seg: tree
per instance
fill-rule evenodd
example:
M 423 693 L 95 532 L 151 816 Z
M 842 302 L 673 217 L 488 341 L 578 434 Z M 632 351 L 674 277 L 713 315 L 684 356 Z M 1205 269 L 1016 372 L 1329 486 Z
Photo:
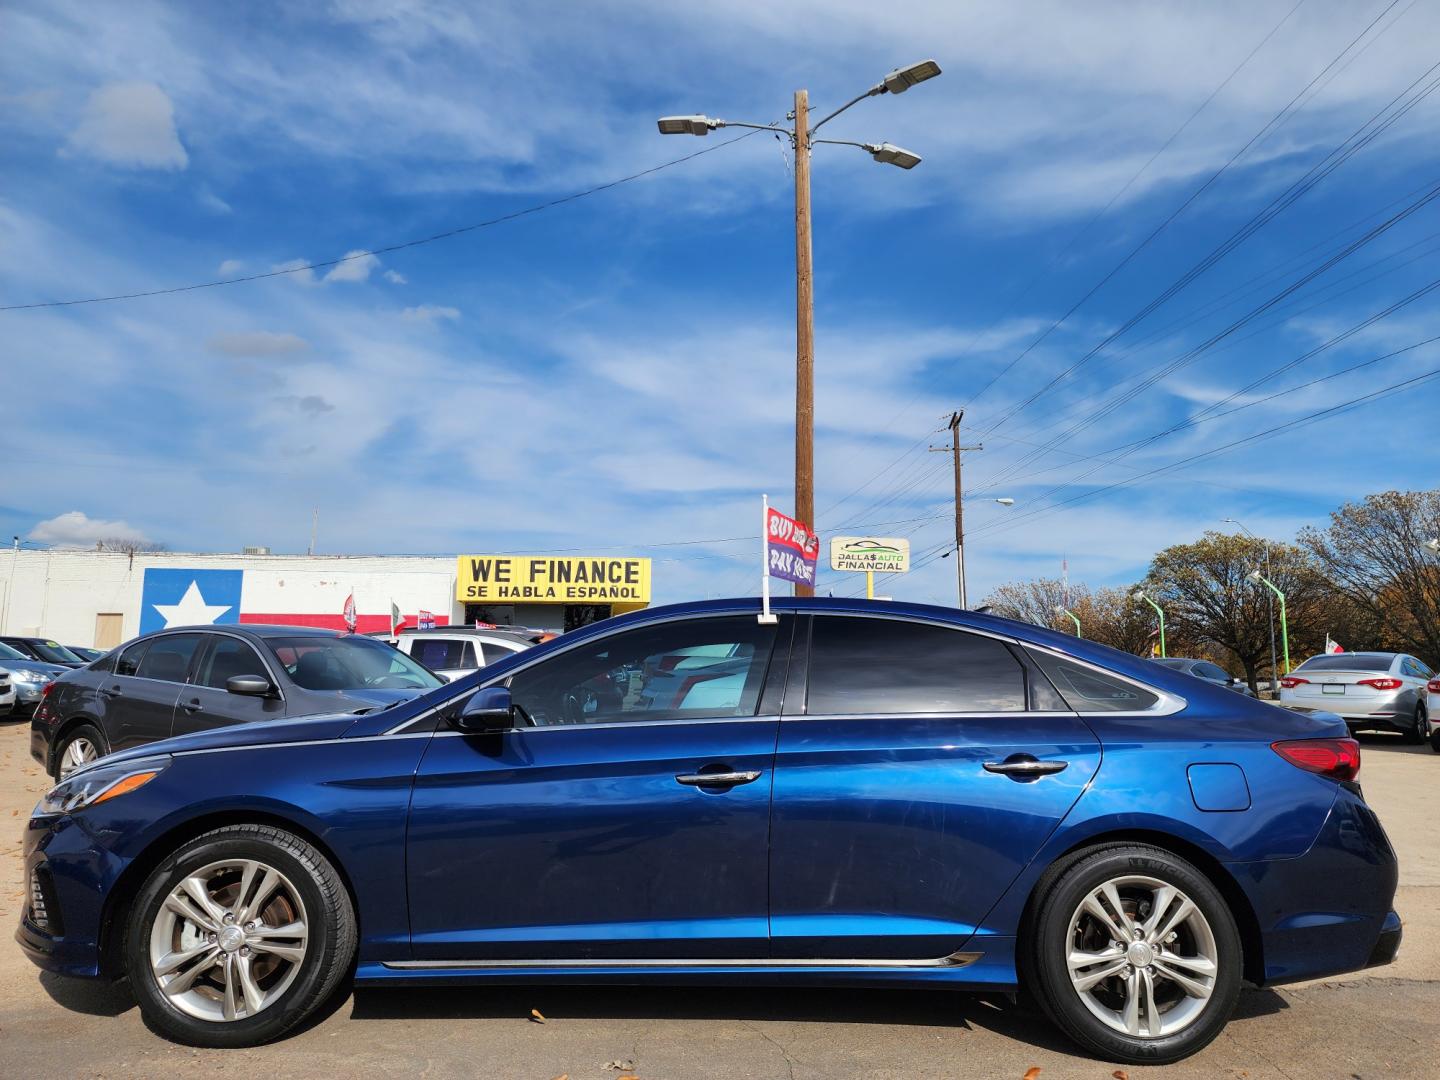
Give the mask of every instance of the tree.
M 1334 606 L 1334 599 L 1307 553 L 1293 545 L 1269 543 L 1246 536 L 1208 532 L 1197 542 L 1172 546 L 1154 556 L 1144 588 L 1167 613 L 1167 636 L 1173 643 L 1167 652 L 1180 655 L 1176 646 L 1218 646 L 1237 659 L 1253 692 L 1257 690 L 1256 673 L 1262 663 L 1268 663 L 1270 644 L 1270 612 L 1267 588 L 1248 579 L 1251 571 L 1268 567 L 1266 575 L 1286 595 L 1291 654 L 1320 651 L 1327 612 Z
M 1300 533 L 1300 541 L 1318 563 L 1323 574 L 1343 596 L 1357 621 L 1368 628 L 1367 645 L 1414 653 L 1433 666 L 1440 662 L 1440 564 L 1424 546 L 1427 540 L 1440 536 L 1440 490 L 1416 492 L 1390 491 L 1365 497 L 1362 502 L 1345 504 L 1331 514 L 1329 527 L 1323 530 L 1308 527 Z
M 135 554 L 161 552 L 168 549 L 166 544 L 146 540 L 126 538 L 103 538 L 96 541 L 96 551 L 122 553 L 134 556 Z
M 1072 634 L 1075 626 L 1068 616 L 1056 612 L 1057 606 L 1063 606 L 1080 618 L 1083 637 L 1137 655 L 1148 655 L 1155 625 L 1147 610 L 1139 611 L 1128 600 L 1130 589 L 1110 588 L 1091 591 L 1085 584 L 1066 584 L 1058 579 L 1041 578 L 999 585 L 985 601 L 995 614 Z

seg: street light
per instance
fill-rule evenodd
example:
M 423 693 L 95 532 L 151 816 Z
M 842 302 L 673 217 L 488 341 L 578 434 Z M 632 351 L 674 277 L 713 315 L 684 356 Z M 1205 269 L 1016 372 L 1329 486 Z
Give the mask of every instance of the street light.
M 957 538 L 955 544 L 939 556 L 942 560 L 950 557 L 951 553 L 958 552 L 957 571 L 959 586 L 959 601 L 961 609 L 965 611 L 967 604 L 964 553 L 963 534 L 959 532 L 960 526 L 957 512 Z M 1011 497 L 999 497 L 988 501 L 1007 507 L 1014 506 L 1015 500 Z
M 1053 610 L 1056 615 L 1061 615 L 1069 617 L 1074 623 L 1075 627 L 1075 633 L 1077 638 L 1083 637 L 1081 630 L 1081 624 L 1078 616 L 1061 605 L 1056 605 Z
M 796 298 L 797 304 L 796 380 L 795 517 L 811 527 L 815 524 L 813 487 L 814 359 L 812 239 L 810 186 L 810 155 L 815 142 L 829 142 L 861 148 L 877 162 L 908 170 L 920 163 L 920 156 L 890 143 L 855 143 L 814 138 L 817 130 L 861 100 L 886 93 L 899 94 L 942 73 L 936 61 L 927 59 L 892 71 L 879 82 L 811 125 L 807 89 L 794 92 L 793 126 L 727 121 L 700 115 L 662 117 L 657 123 L 661 135 L 702 135 L 725 126 L 774 131 L 788 136 L 795 155 Z M 796 584 L 795 595 L 813 596 L 813 586 Z
M 1424 542 L 1425 547 L 1435 554 L 1440 555 L 1440 538 L 1432 538 Z
M 1276 693 L 1276 659 L 1275 616 L 1273 596 L 1267 594 L 1267 603 L 1270 641 L 1270 692 L 1273 698 Z M 1234 524 L 1251 539 L 1261 544 L 1265 559 L 1265 568 L 1268 574 L 1271 569 L 1271 556 L 1269 543 L 1253 534 L 1243 523 L 1233 518 L 1224 518 L 1224 522 Z
M 1164 613 L 1160 606 L 1146 594 L 1144 590 L 1137 588 L 1132 595 L 1132 599 L 1148 603 L 1157 614 L 1159 626 L 1159 641 L 1160 655 L 1163 659 L 1167 656 Z
M 1290 672 L 1290 659 L 1288 647 L 1288 629 L 1285 594 L 1257 568 L 1246 575 L 1250 581 L 1267 586 L 1279 600 L 1280 608 L 1280 620 L 1283 648 L 1284 672 L 1287 676 Z

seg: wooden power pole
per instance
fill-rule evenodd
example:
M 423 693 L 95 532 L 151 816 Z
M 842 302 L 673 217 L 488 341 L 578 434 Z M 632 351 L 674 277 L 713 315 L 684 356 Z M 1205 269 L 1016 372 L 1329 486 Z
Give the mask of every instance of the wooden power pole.
M 808 91 L 796 90 L 794 101 L 794 143 L 797 335 L 796 342 L 795 505 L 795 517 L 813 530 L 815 526 L 813 485 L 814 479 L 813 425 L 814 421 L 814 361 L 812 243 Z M 796 583 L 795 596 L 812 596 L 814 591 L 812 586 Z
M 963 409 L 953 413 L 947 425 L 952 435 L 952 444 L 948 447 L 930 447 L 931 452 L 944 452 L 953 454 L 954 496 L 954 540 L 956 559 L 959 607 L 963 610 L 968 608 L 964 551 L 962 456 L 964 451 L 983 449 L 983 445 L 962 446 L 960 442 L 960 425 L 963 418 Z

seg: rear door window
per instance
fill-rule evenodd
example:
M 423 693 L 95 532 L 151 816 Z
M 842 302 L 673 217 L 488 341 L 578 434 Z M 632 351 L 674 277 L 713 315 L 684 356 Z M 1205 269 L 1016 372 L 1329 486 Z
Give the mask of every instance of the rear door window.
M 166 635 L 153 639 L 136 672 L 137 677 L 176 683 L 185 683 L 191 662 L 197 649 L 204 640 L 204 636 L 196 633 Z
M 459 669 L 467 666 L 464 662 L 467 650 L 472 658 L 469 667 L 474 667 L 473 648 L 466 650 L 471 642 L 462 639 L 446 638 L 417 637 L 410 640 L 409 655 L 415 660 L 432 670 L 448 670 Z
M 893 619 L 821 615 L 815 617 L 812 630 L 806 714 L 868 715 L 990 713 L 1026 710 L 1025 670 L 1003 641 L 957 629 Z
M 136 676 L 139 666 L 154 639 L 147 638 L 137 641 L 124 649 L 118 655 L 115 666 L 115 674 L 125 676 Z

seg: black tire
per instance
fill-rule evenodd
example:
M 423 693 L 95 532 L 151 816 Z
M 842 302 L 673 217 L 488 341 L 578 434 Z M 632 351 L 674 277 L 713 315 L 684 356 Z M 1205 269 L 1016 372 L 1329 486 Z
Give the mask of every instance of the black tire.
M 66 754 L 83 739 L 95 748 L 97 758 L 102 757 L 110 752 L 103 734 L 97 727 L 87 723 L 78 726 L 67 731 L 53 753 L 51 774 L 56 780 L 60 780 Z
M 124 950 L 125 968 L 145 1021 L 155 1032 L 187 1045 L 217 1048 L 249 1047 L 272 1041 L 302 1022 L 333 995 L 349 969 L 357 943 L 356 921 L 350 897 L 334 866 L 309 843 L 279 828 L 253 824 L 222 827 L 183 844 L 148 876 L 129 914 Z M 173 888 L 201 868 L 231 859 L 257 861 L 280 872 L 293 886 L 303 907 L 308 935 L 291 985 L 253 1015 L 227 1021 L 201 1019 L 179 1009 L 162 990 L 151 963 L 151 932 Z
M 1071 860 L 1052 869 L 1040 883 L 1034 914 L 1026 929 L 1026 948 L 1022 960 L 1022 975 L 1046 1015 L 1077 1044 L 1104 1059 L 1135 1065 L 1166 1065 L 1195 1053 L 1216 1038 L 1233 1013 L 1242 983 L 1243 951 L 1236 922 L 1223 897 L 1208 878 L 1187 861 L 1163 849 L 1140 844 L 1120 844 L 1078 852 Z M 1216 971 L 1210 995 L 1191 1022 L 1173 1034 L 1139 1038 L 1112 1028 L 1093 1014 L 1072 982 L 1067 959 L 1071 950 L 1071 919 L 1087 896 L 1108 881 L 1129 876 L 1151 878 L 1180 889 L 1199 909 L 1214 938 Z
M 1417 705 L 1411 724 L 1403 733 L 1404 740 L 1408 743 L 1414 745 L 1422 745 L 1429 740 L 1429 730 L 1424 705 Z

